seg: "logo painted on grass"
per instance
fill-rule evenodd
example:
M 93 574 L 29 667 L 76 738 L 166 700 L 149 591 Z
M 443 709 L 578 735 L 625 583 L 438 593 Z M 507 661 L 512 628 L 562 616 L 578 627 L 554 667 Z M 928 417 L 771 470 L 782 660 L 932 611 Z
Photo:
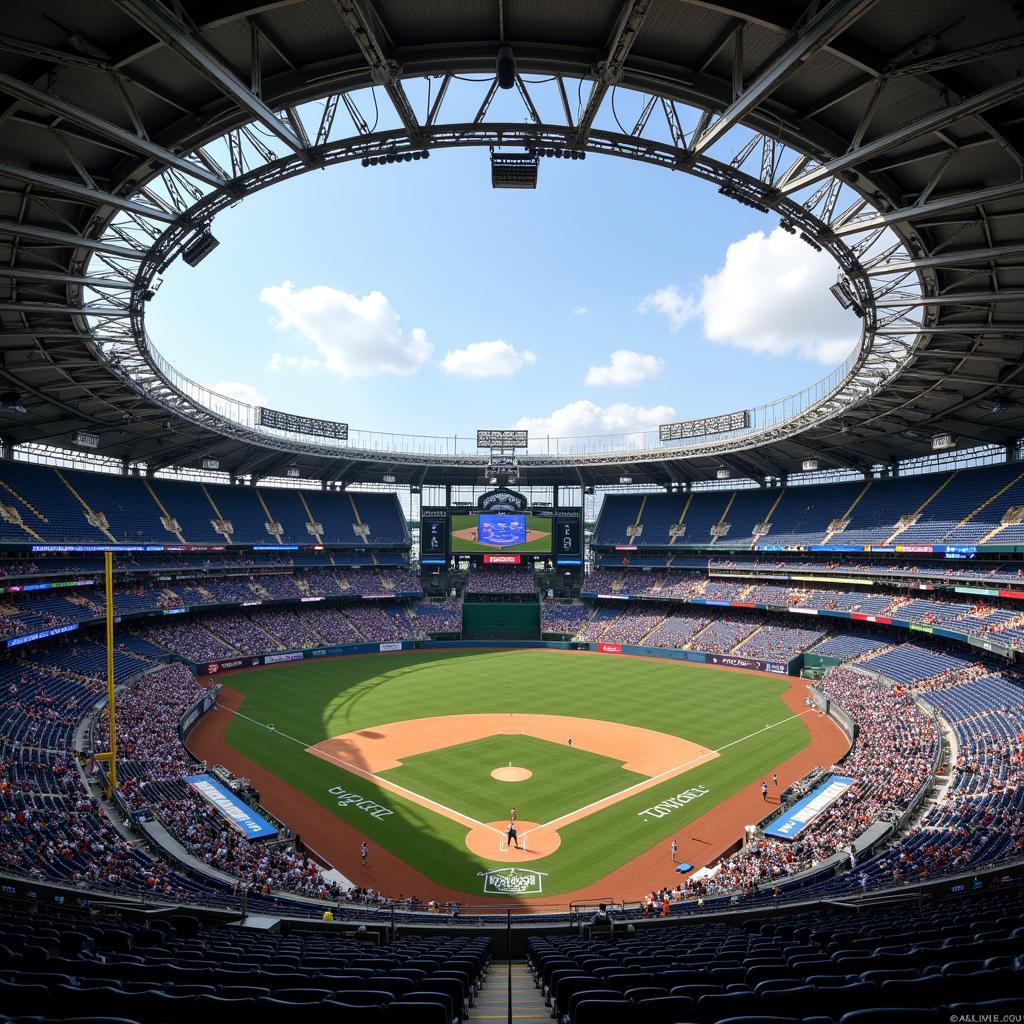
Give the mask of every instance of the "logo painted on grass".
M 368 813 L 372 816 L 379 819 L 392 815 L 394 812 L 386 807 L 364 797 L 358 793 L 348 791 L 341 787 L 331 787 L 328 792 L 337 798 L 338 807 L 355 807 Z
M 649 816 L 653 818 L 661 818 L 690 802 L 703 796 L 709 792 L 708 787 L 701 785 L 680 792 L 653 806 L 638 812 L 638 816 Z
M 484 879 L 483 894 L 510 895 L 529 895 L 542 893 L 542 879 L 548 873 L 513 867 L 506 867 L 477 873 Z

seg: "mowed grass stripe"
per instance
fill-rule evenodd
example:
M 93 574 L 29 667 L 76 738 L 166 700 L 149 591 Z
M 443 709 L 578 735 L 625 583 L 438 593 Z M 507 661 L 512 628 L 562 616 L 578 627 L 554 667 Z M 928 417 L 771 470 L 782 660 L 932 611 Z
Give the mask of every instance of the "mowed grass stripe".
M 242 712 L 256 721 L 233 717 L 226 736 L 230 744 L 409 862 L 438 883 L 470 893 L 480 893 L 479 871 L 495 864 L 474 856 L 465 846 L 465 827 L 304 752 L 303 747 L 265 729 L 262 722 L 312 745 L 332 736 L 397 721 L 456 714 L 527 713 L 566 715 L 621 722 L 676 735 L 715 750 L 751 733 L 756 736 L 724 751 L 719 758 L 561 829 L 561 848 L 530 866 L 548 872 L 544 894 L 570 891 L 597 880 L 656 843 L 666 843 L 666 883 L 675 881 L 667 850 L 668 837 L 745 786 L 755 786 L 779 764 L 808 744 L 808 731 L 798 718 L 759 734 L 765 726 L 785 720 L 792 714 L 779 698 L 790 682 L 669 661 L 537 650 L 489 651 L 477 650 L 412 652 L 327 660 L 232 675 L 228 684 L 246 694 Z M 698 783 L 709 787 L 709 794 L 653 821 L 638 812 Z M 341 808 L 327 790 L 338 785 L 391 808 L 394 814 L 380 820 L 351 807 Z M 520 784 L 498 784 L 495 808 L 479 807 L 478 820 L 500 820 L 515 802 L 523 819 L 536 820 L 513 795 Z M 498 765 L 487 763 L 470 778 L 464 766 L 451 774 L 443 803 L 458 807 L 461 792 Z M 592 801 L 579 795 L 587 781 L 568 771 L 563 783 L 572 810 Z M 698 852 L 682 849 L 683 859 Z
M 644 780 L 646 776 L 624 769 L 623 763 L 586 751 L 524 735 L 499 735 L 406 758 L 401 766 L 379 774 L 386 779 L 484 822 L 496 821 L 507 816 L 509 807 L 516 806 L 520 819 L 539 823 L 547 822 Z M 490 778 L 491 770 L 509 764 L 529 769 L 534 775 L 524 782 L 506 783 Z

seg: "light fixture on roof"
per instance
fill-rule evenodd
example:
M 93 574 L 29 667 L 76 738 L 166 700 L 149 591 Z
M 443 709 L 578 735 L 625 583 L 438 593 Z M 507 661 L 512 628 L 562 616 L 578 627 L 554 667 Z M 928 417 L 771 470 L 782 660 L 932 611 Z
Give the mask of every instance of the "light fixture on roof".
M 22 401 L 20 393 L 14 390 L 10 390 L 0 394 L 0 411 L 4 411 L 21 415 L 27 414 L 27 410 Z
M 207 228 L 198 234 L 194 238 L 182 251 L 182 261 L 194 268 L 218 247 L 219 242 Z
M 398 481 L 394 474 L 384 474 L 382 477 L 382 481 L 387 484 L 394 484 Z
M 631 476 L 620 476 L 619 481 L 620 484 L 625 485 L 632 484 L 633 480 Z
M 830 287 L 830 291 L 842 307 L 844 309 L 849 309 L 853 304 L 855 299 L 848 281 L 845 277 L 840 277 L 838 281 Z
M 286 470 L 286 476 L 289 478 L 299 478 L 301 474 L 300 468 L 296 466 L 289 466 Z
M 726 480 L 730 479 L 731 475 L 731 471 L 726 468 L 721 468 L 716 471 L 716 479 L 721 480 Z
M 210 457 L 202 458 L 201 465 L 204 470 L 218 470 L 220 465 L 218 459 Z
M 98 448 L 99 443 L 99 439 L 98 435 L 82 431 L 77 431 L 73 436 L 73 442 L 80 447 L 94 449 Z
M 942 451 L 956 448 L 957 444 L 957 438 L 950 433 L 941 433 L 933 436 L 931 440 L 931 447 L 933 451 Z
M 806 459 L 802 461 L 801 468 L 802 472 L 811 472 L 819 470 L 819 459 Z
M 517 70 L 515 57 L 511 45 L 505 44 L 499 48 L 496 59 L 496 77 L 499 88 L 506 90 L 512 89 L 516 83 Z

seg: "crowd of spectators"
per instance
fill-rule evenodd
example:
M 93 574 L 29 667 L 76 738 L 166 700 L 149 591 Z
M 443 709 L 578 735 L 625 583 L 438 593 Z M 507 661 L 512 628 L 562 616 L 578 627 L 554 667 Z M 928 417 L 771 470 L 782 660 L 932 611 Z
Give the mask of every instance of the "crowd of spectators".
M 537 586 L 534 574 L 531 568 L 516 569 L 484 567 L 486 568 L 475 568 L 470 574 L 466 590 L 467 594 L 511 594 L 528 595 L 536 592 Z
M 572 636 L 578 633 L 591 614 L 591 608 L 577 601 L 567 601 L 561 602 L 543 601 L 541 611 L 541 633 L 554 633 Z
M 930 779 L 939 742 L 936 724 L 901 687 L 888 687 L 855 670 L 839 667 L 830 669 L 816 685 L 820 692 L 845 710 L 860 726 L 852 748 L 835 770 L 854 779 L 853 785 L 793 841 L 761 836 L 699 878 L 684 883 L 683 892 L 690 898 L 756 891 L 761 886 L 778 884 L 838 853 L 844 853 L 872 822 L 883 816 L 895 817 L 903 813 Z

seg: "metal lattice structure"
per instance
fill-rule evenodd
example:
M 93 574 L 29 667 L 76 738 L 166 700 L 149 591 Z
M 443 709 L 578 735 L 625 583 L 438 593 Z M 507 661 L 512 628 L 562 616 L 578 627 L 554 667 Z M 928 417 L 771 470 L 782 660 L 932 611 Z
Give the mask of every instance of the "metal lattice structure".
M 360 433 L 335 442 L 259 427 L 253 407 L 215 394 L 171 367 L 145 333 L 145 311 L 164 269 L 212 225 L 220 211 L 277 182 L 335 164 L 410 161 L 453 146 L 541 157 L 615 156 L 698 178 L 831 254 L 863 320 L 861 344 L 846 362 L 816 385 L 753 410 L 748 428 L 665 447 L 653 435 L 550 440 L 519 459 L 522 482 L 604 485 L 621 478 L 671 485 L 712 478 L 720 468 L 753 480 L 785 476 L 812 458 L 823 466 L 855 471 L 928 453 L 933 435 L 948 431 L 966 444 L 1014 444 L 1024 433 L 1024 179 L 1019 142 L 1024 86 L 1016 66 L 1024 45 L 1019 4 L 869 0 L 756 3 L 696 0 L 602 0 L 554 5 L 538 0 L 296 0 L 204 3 L 179 0 L 42 0 L 10 11 L 0 37 L 0 378 L 12 397 L 0 404 L 0 435 L 6 443 L 68 444 L 77 429 L 99 435 L 102 453 L 156 469 L 214 458 L 231 473 L 273 477 L 298 466 L 303 477 L 343 481 L 388 476 L 414 484 L 477 481 L 488 461 L 464 440 Z M 495 54 L 503 42 L 515 48 L 520 121 L 495 119 Z

